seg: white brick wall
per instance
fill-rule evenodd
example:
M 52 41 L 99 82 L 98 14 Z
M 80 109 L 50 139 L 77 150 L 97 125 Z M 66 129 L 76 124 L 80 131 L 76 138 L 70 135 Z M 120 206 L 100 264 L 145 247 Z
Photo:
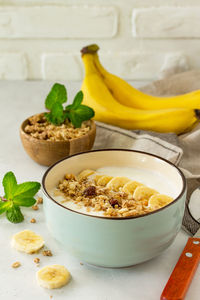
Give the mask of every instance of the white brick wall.
M 103 63 L 111 72 L 130 80 L 150 80 L 169 75 L 174 72 L 178 72 L 194 68 L 200 68 L 200 0 L 167 0 L 158 0 L 65 0 L 0 0 L 0 79 L 22 79 L 79 80 L 83 78 L 84 71 L 79 50 L 84 46 L 96 42 L 100 47 L 100 57 Z
M 143 8 L 133 9 L 132 21 L 133 37 L 152 38 L 200 38 L 200 7 L 180 7 L 179 6 L 175 7 Z
M 48 54 L 43 54 L 41 58 L 42 72 L 42 79 L 59 80 L 65 79 L 72 80 L 81 80 L 83 77 L 83 71 L 82 73 L 80 54 L 66 53 L 46 53 Z
M 28 7 L 19 6 L 15 7 L 0 7 L 0 38 L 25 38 L 29 39 L 34 38 L 50 38 L 54 39 L 75 38 L 112 38 L 117 33 L 117 10 L 113 7 L 79 6 L 51 6 L 53 5 L 37 6 Z
M 26 58 L 24 54 L 20 53 L 0 53 L 0 78 L 6 80 L 6 79 L 11 80 L 20 79 L 22 80 L 27 79 L 28 74 Z

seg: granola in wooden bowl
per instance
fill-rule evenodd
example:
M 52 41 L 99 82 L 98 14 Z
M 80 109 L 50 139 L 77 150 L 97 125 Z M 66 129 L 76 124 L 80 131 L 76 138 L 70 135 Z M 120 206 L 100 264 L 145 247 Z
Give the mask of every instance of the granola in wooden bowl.
M 83 94 L 80 90 L 75 97 L 73 103 L 64 108 L 63 103 L 67 101 L 67 94 L 64 86 L 56 83 L 52 88 L 45 101 L 45 105 L 49 112 L 37 114 L 26 119 L 21 125 L 20 134 L 23 145 L 29 156 L 38 163 L 44 165 L 48 166 L 69 155 L 90 150 L 92 149 L 96 134 L 96 127 L 94 121 L 90 119 L 94 116 L 94 111 L 89 107 L 81 104 L 83 99 Z

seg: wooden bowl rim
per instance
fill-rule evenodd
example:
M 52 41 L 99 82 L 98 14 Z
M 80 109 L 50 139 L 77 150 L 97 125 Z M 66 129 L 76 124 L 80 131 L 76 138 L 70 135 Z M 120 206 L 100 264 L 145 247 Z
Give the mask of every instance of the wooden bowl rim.
M 84 138 L 89 135 L 91 135 L 91 133 L 95 133 L 96 129 L 96 125 L 94 121 L 95 120 L 90 119 L 91 125 L 91 127 L 89 131 L 85 134 L 79 137 L 62 141 L 57 141 L 45 140 L 41 140 L 34 137 L 24 131 L 25 124 L 28 122 L 29 118 L 33 117 L 34 116 L 39 114 L 36 114 L 29 117 L 22 122 L 20 128 L 20 133 L 27 137 L 28 139 L 33 141 L 34 142 L 47 143 L 45 144 L 53 143 L 62 144 L 69 143 L 75 140 Z M 42 114 L 44 113 L 39 113 Z

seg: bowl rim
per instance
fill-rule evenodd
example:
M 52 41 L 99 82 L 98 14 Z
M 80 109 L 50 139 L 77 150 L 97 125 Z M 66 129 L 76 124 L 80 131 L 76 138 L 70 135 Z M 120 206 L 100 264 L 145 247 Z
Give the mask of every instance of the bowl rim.
M 83 138 L 91 134 L 91 132 L 95 131 L 96 129 L 96 124 L 94 120 L 93 119 L 87 120 L 91 122 L 91 127 L 89 131 L 85 134 L 79 137 L 71 139 L 60 141 L 42 140 L 36 138 L 32 136 L 24 131 L 24 125 L 29 119 L 30 118 L 36 115 L 44 114 L 46 112 L 41 112 L 43 113 L 37 113 L 33 115 L 30 116 L 23 121 L 20 126 L 20 133 L 27 137 L 30 140 L 41 143 L 47 143 L 45 144 L 52 143 L 61 144 L 70 143 L 75 140 Z
M 74 154 L 64 158 L 58 161 L 49 167 L 45 172 L 42 178 L 42 190 L 45 195 L 56 204 L 67 210 L 81 215 L 90 217 L 94 218 L 110 220 L 127 220 L 140 218 L 148 216 L 159 212 L 167 208 L 172 205 L 176 202 L 182 197 L 186 190 L 186 179 L 182 171 L 174 164 L 166 159 L 163 158 L 155 154 L 150 153 L 143 151 L 128 149 L 118 148 L 115 148 L 111 149 L 103 149 L 91 150 Z M 49 194 L 46 189 L 45 184 L 45 180 L 48 174 L 54 167 L 56 165 L 63 161 L 71 158 L 72 157 L 89 153 L 98 152 L 103 152 L 105 151 L 121 151 L 138 153 L 157 158 L 161 160 L 175 168 L 179 174 L 181 176 L 183 185 L 180 194 L 171 202 L 167 205 L 151 212 L 144 214 L 136 216 L 122 217 L 106 217 L 102 216 L 92 215 L 74 210 L 67 207 L 58 202 L 52 197 Z

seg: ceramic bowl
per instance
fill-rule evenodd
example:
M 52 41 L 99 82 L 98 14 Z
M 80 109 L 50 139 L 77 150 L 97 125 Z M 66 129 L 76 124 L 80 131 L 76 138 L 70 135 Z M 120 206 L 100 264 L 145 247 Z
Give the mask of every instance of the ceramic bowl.
M 95 122 L 91 120 L 91 130 L 86 134 L 80 137 L 71 140 L 61 141 L 56 141 L 40 140 L 31 136 L 24 131 L 24 129 L 28 123 L 28 117 L 22 124 L 20 128 L 20 135 L 22 143 L 26 152 L 33 160 L 42 165 L 49 166 L 61 159 L 70 155 L 90 150 L 93 146 L 96 134 L 96 127 Z
M 154 155 L 148 153 L 136 151 L 119 149 L 102 150 L 92 151 L 85 153 L 77 154 L 59 161 L 48 169 L 44 175 L 42 182 L 44 197 L 44 209 L 47 225 L 52 235 L 65 246 L 66 250 L 80 260 L 95 265 L 107 267 L 122 267 L 131 266 L 148 260 L 158 255 L 170 246 L 180 229 L 184 212 L 186 193 L 186 181 L 182 172 L 174 165 L 166 160 Z M 175 200 L 163 208 L 147 214 L 135 217 L 119 218 L 110 218 L 88 215 L 69 209 L 56 202 L 50 195 L 52 191 L 66 173 L 72 173 L 77 174 L 84 169 L 95 169 L 106 166 L 131 167 L 147 170 L 153 170 L 164 177 L 174 185 L 175 189 Z

